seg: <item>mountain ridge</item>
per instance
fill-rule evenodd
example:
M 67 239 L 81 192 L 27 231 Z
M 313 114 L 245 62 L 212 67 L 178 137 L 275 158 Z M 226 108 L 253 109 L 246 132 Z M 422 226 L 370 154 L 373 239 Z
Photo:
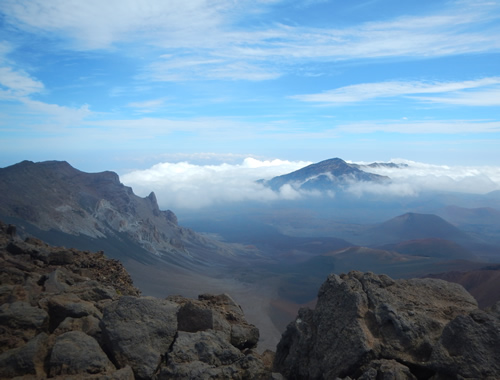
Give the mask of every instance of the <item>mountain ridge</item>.
M 209 262 L 211 258 L 225 259 L 235 255 L 239 248 L 207 238 L 179 225 L 176 215 L 170 210 L 160 211 L 154 191 L 144 198 L 135 195 L 132 189 L 120 182 L 118 174 L 108 171 L 97 173 L 86 173 L 74 168 L 66 161 L 48 161 L 36 163 L 29 161 L 24 161 L 9 167 L 0 169 L 0 190 L 4 195 L 0 201 L 0 216 L 5 220 L 13 220 L 17 223 L 30 224 L 43 231 L 58 231 L 74 236 L 76 241 L 80 237 L 93 239 L 114 238 L 119 240 L 125 237 L 146 251 L 161 258 L 176 257 L 185 260 Z

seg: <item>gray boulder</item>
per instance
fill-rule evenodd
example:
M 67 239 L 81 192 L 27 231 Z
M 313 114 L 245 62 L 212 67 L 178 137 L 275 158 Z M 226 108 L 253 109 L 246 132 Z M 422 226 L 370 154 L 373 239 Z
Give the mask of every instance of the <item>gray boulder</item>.
M 47 343 L 49 339 L 47 334 L 41 333 L 29 341 L 23 346 L 6 351 L 0 355 L 0 379 L 6 379 L 13 378 L 17 376 L 30 375 L 35 375 L 39 378 L 43 378 L 45 374 L 44 369 L 44 361 L 48 351 Z
M 61 335 L 56 338 L 49 360 L 49 377 L 60 375 L 81 375 L 102 373 L 115 371 L 116 369 L 101 348 L 96 340 L 82 332 L 78 331 L 71 331 Z
M 195 332 L 180 332 L 168 355 L 167 366 L 163 368 L 159 375 L 159 379 L 169 379 L 173 378 L 190 380 L 195 379 L 266 379 L 270 378 L 270 373 L 264 366 L 262 361 L 258 354 L 250 353 L 244 353 L 231 344 L 221 332 L 210 330 Z
M 500 379 L 500 319 L 498 315 L 493 315 L 480 310 L 475 310 L 467 315 L 459 315 L 445 327 L 438 343 L 434 348 L 431 357 L 432 367 L 436 372 L 451 376 L 459 374 L 465 378 L 484 379 Z
M 177 315 L 178 305 L 172 302 L 149 297 L 141 297 L 125 296 L 107 306 L 104 310 L 101 325 L 103 339 L 106 349 L 110 353 L 115 364 L 121 368 L 129 365 L 138 379 L 150 379 L 154 374 L 175 338 L 177 331 Z
M 467 314 L 477 308 L 477 302 L 459 285 L 439 280 L 426 279 L 392 280 L 388 276 L 369 273 L 351 272 L 347 275 L 330 275 L 319 291 L 316 310 L 301 309 L 296 320 L 289 325 L 278 346 L 275 361 L 275 368 L 289 379 L 331 379 L 348 376 L 357 378 L 363 374 L 362 369 L 373 360 L 392 359 L 407 366 L 416 377 L 425 376 L 429 378 L 435 373 L 437 368 L 431 357 L 434 347 L 438 342 L 445 326 L 459 315 Z

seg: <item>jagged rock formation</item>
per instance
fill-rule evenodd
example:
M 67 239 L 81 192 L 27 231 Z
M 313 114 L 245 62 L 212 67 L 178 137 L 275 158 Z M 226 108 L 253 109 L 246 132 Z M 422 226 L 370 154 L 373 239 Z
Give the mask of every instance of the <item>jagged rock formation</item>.
M 270 379 L 271 352 L 261 355 L 254 351 L 259 337 L 258 329 L 246 322 L 241 308 L 227 295 L 201 295 L 197 301 L 178 296 L 165 299 L 139 296 L 139 292 L 133 285 L 129 275 L 118 261 L 105 258 L 102 252 L 92 253 L 50 246 L 36 239 L 20 240 L 15 234 L 15 227 L 0 222 L 0 379 L 14 378 L 129 379 L 173 378 L 184 379 Z
M 315 310 L 301 309 L 296 320 L 289 325 L 277 348 L 275 363 L 275 368 L 289 379 L 441 379 L 469 378 L 476 379 L 496 379 L 500 377 L 500 304 L 488 312 L 478 310 L 476 301 L 459 285 L 432 279 L 393 280 L 387 276 L 369 273 L 351 272 L 346 275 L 330 275 L 319 291 L 318 302 Z

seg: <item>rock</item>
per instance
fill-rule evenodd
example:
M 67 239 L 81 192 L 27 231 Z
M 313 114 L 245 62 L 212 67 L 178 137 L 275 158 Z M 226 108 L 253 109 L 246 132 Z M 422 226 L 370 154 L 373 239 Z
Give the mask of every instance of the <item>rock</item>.
M 53 377 L 57 375 L 93 374 L 107 372 L 112 372 L 116 370 L 114 366 L 103 351 L 95 339 L 79 331 L 70 331 L 57 337 L 51 352 L 49 362 L 49 376 Z
M 11 303 L 6 303 L 0 306 L 0 325 L 2 325 L 18 329 L 28 329 L 39 330 L 43 328 L 43 326 L 47 324 L 48 320 L 48 314 L 43 310 L 37 307 L 33 307 L 29 303 L 22 301 L 18 301 Z
M 231 333 L 231 325 L 226 320 L 222 314 L 212 307 L 212 308 L 202 302 L 193 300 L 189 300 L 180 307 L 177 315 L 178 323 L 178 331 L 195 332 L 209 330 L 216 330 L 221 332 L 230 338 Z
M 227 341 L 222 333 L 213 331 L 201 331 L 192 333 L 186 332 L 180 332 L 171 350 L 168 354 L 167 366 L 160 373 L 159 378 L 196 379 L 269 379 L 269 371 L 265 369 L 262 360 L 255 354 L 250 353 L 246 355 Z
M 104 310 L 101 326 L 106 349 L 110 352 L 113 360 L 119 367 L 130 366 L 138 379 L 146 379 L 151 378 L 160 364 L 162 357 L 166 353 L 173 342 L 177 332 L 177 315 L 178 305 L 170 301 L 157 299 L 150 297 L 139 297 L 125 296 L 107 306 Z
M 48 335 L 44 333 L 41 333 L 22 346 L 5 352 L 0 355 L 0 378 L 4 379 L 11 378 L 18 376 L 29 375 L 36 375 L 37 378 L 41 378 L 45 377 L 44 366 L 44 360 L 48 352 Z
M 0 331 L 2 332 L 0 340 L 0 352 L 13 348 L 21 346 L 27 341 L 34 337 L 48 327 L 48 314 L 42 309 L 32 306 L 28 303 L 23 301 L 16 301 L 12 303 L 6 303 L 0 306 Z
M 381 360 L 374 360 L 369 363 L 368 366 L 362 369 L 363 373 L 357 380 L 376 380 L 380 379 L 387 380 L 391 379 L 398 380 L 418 380 L 411 372 L 408 367 L 394 360 L 389 360 L 383 359 Z
M 417 378 L 424 374 L 429 377 L 436 372 L 436 367 L 431 358 L 433 347 L 437 344 L 446 325 L 458 316 L 477 309 L 477 303 L 461 286 L 443 281 L 427 279 L 393 280 L 384 275 L 377 276 L 371 273 L 351 272 L 347 275 L 330 275 L 319 291 L 316 310 L 301 309 L 296 320 L 289 325 L 278 346 L 275 361 L 275 368 L 289 379 L 307 378 L 312 379 L 326 379 L 349 376 L 355 378 L 361 377 L 360 369 L 372 360 L 391 359 L 406 364 Z
M 90 302 L 82 300 L 76 295 L 71 293 L 64 293 L 52 296 L 46 299 L 43 299 L 39 302 L 46 307 L 50 316 L 50 323 L 49 330 L 54 331 L 62 321 L 69 317 L 78 318 L 89 316 L 93 316 L 99 318 L 102 316 L 101 312 Z
M 138 297 L 139 293 L 133 286 L 129 275 L 118 261 L 106 259 L 102 252 L 95 253 L 52 247 L 36 239 L 28 239 L 22 243 L 17 237 L 8 234 L 0 221 L 0 378 L 39 379 L 75 379 L 124 380 L 160 378 L 269 379 L 272 354 L 262 356 L 248 348 L 256 347 L 259 330 L 247 322 L 241 309 L 229 295 L 203 295 L 197 300 L 176 296 L 163 300 L 150 297 Z
M 60 335 L 66 332 L 75 331 L 80 331 L 94 338 L 99 340 L 101 335 L 100 320 L 94 316 L 90 315 L 84 317 L 78 318 L 66 317 L 58 326 L 54 331 L 54 335 Z
M 464 378 L 487 379 L 500 379 L 500 318 L 496 315 L 492 315 L 480 310 L 475 310 L 467 315 L 459 315 L 445 327 L 438 343 L 434 348 L 431 358 L 432 367 L 436 372 L 451 376 L 458 374 Z
M 237 324 L 233 324 L 231 328 L 231 344 L 240 349 L 252 348 L 256 347 L 259 340 L 259 332 L 258 328 L 252 325 Z

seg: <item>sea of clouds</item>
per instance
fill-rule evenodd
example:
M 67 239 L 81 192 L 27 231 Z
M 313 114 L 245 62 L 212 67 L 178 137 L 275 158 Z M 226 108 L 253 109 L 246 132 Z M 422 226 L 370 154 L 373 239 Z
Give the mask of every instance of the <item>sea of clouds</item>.
M 307 161 L 261 160 L 249 157 L 244 159 L 241 163 L 225 163 L 214 165 L 192 164 L 188 162 L 165 162 L 156 164 L 148 169 L 131 171 L 121 176 L 121 180 L 126 186 L 131 186 L 136 194 L 146 197 L 152 190 L 156 194 L 160 208 L 179 209 L 194 209 L 232 202 L 252 201 L 269 202 L 280 200 L 291 200 L 314 196 L 318 196 L 319 192 L 305 192 L 288 185 L 283 186 L 278 193 L 257 182 L 260 178 L 267 180 L 276 176 L 290 173 L 312 163 Z M 399 159 L 390 161 L 403 165 L 398 168 L 379 167 L 375 168 L 364 167 L 363 170 L 390 177 L 391 181 L 381 184 L 353 182 L 347 190 L 353 194 L 360 197 L 366 194 L 373 194 L 393 196 L 417 196 L 423 192 L 451 192 L 484 194 L 496 190 L 500 190 L 500 168 L 485 166 L 478 167 L 435 165 Z M 333 197 L 335 192 L 329 192 L 328 196 Z

